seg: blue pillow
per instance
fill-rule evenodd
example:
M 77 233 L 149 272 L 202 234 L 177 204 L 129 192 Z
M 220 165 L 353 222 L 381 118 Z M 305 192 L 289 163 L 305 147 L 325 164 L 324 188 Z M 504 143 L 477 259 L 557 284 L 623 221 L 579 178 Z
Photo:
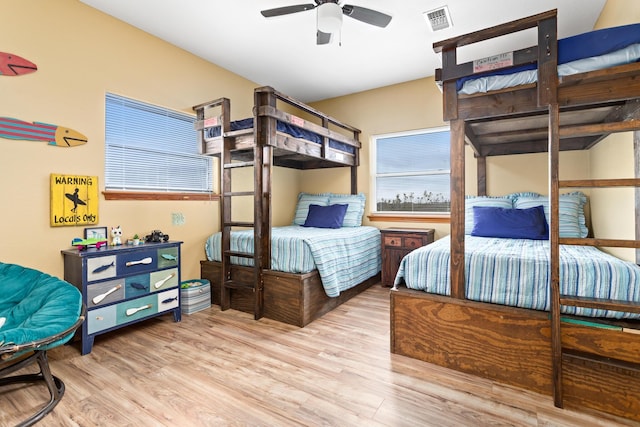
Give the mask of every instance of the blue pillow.
M 471 234 L 474 226 L 474 213 L 473 208 L 476 206 L 486 206 L 506 208 L 513 208 L 513 203 L 512 199 L 506 196 L 493 197 L 491 196 L 465 196 L 465 234 Z
M 470 235 L 484 237 L 492 237 L 522 239 L 543 240 L 548 240 L 549 229 L 544 212 L 544 207 L 541 205 L 525 209 L 517 209 L 507 208 L 474 206 L 474 226 Z
M 346 204 L 337 204 L 326 206 L 321 206 L 313 204 L 309 204 L 308 215 L 303 226 L 307 227 L 326 228 L 331 228 L 336 229 L 341 228 L 344 220 L 348 205 Z

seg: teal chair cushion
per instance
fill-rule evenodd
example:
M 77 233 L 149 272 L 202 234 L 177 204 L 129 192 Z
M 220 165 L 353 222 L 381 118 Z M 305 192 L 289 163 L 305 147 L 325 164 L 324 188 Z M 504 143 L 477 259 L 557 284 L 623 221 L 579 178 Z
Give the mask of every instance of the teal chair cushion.
M 76 287 L 65 281 L 40 271 L 13 264 L 0 263 L 0 324 L 4 317 L 4 323 L 0 328 L 0 345 L 13 344 L 20 345 L 47 338 L 63 332 L 69 328 L 78 320 L 82 310 L 82 297 L 80 292 Z M 55 347 L 68 341 L 72 338 L 73 332 L 58 340 L 45 345 L 39 348 L 44 350 Z

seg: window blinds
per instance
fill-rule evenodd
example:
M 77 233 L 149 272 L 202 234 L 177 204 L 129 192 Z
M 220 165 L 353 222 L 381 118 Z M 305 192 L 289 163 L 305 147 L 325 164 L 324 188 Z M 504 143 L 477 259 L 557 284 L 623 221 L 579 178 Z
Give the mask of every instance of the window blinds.
M 193 126 L 195 118 L 190 115 L 111 94 L 106 94 L 105 130 L 105 186 L 107 190 L 120 190 L 166 192 L 211 192 L 213 188 L 213 163 L 211 157 L 198 155 L 197 136 Z

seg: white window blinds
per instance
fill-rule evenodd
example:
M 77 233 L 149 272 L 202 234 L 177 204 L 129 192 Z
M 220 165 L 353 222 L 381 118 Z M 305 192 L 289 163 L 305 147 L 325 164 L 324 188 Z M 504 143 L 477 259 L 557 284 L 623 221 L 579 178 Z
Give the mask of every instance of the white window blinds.
M 436 128 L 373 136 L 372 154 L 372 185 L 376 199 L 375 212 L 382 212 L 448 213 L 450 209 L 450 133 L 448 128 Z
M 105 186 L 107 190 L 121 190 L 163 192 L 211 192 L 213 188 L 213 163 L 211 157 L 198 155 L 197 136 L 193 126 L 195 118 L 190 115 L 111 94 L 106 94 L 105 145 Z

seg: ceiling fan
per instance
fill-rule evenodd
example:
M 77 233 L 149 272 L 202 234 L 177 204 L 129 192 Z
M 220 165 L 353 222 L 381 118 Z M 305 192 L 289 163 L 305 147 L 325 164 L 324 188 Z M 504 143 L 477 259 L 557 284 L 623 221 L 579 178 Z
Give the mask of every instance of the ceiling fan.
M 383 13 L 367 8 L 346 4 L 340 7 L 339 0 L 315 0 L 315 4 L 302 4 L 269 9 L 260 11 L 262 15 L 267 18 L 284 15 L 315 9 L 317 14 L 317 44 L 320 45 L 329 43 L 331 39 L 331 35 L 341 29 L 343 15 L 347 16 L 365 23 L 384 28 L 388 25 L 392 17 Z

